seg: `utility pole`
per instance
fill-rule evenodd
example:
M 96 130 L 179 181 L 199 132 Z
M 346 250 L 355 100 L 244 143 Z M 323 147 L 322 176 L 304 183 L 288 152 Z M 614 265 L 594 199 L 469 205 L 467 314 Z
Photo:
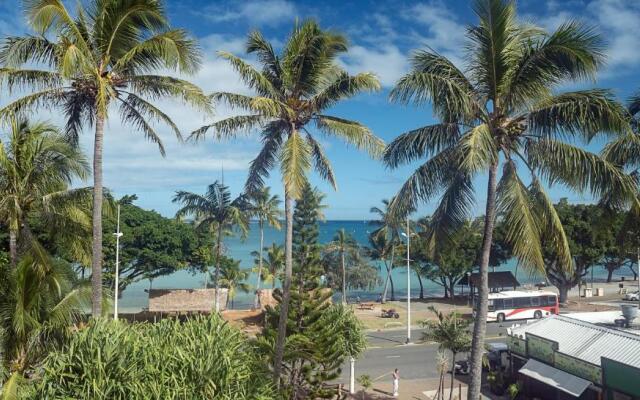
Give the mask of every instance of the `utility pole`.
M 117 229 L 114 234 L 116 238 L 116 250 L 115 273 L 115 288 L 114 311 L 114 320 L 118 321 L 118 306 L 119 284 L 119 244 L 120 238 L 123 234 L 120 231 L 120 206 L 118 203 L 117 210 Z

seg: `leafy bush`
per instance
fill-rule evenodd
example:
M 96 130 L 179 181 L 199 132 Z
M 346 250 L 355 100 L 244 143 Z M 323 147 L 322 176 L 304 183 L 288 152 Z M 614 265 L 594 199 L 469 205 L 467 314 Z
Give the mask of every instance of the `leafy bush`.
M 191 319 L 184 323 L 174 320 L 165 320 L 157 324 L 130 324 L 108 321 L 94 321 L 88 328 L 77 333 L 66 347 L 49 355 L 45 361 L 42 380 L 37 383 L 36 391 L 38 399 L 57 399 L 62 398 L 91 399 L 271 399 L 275 397 L 269 378 L 263 366 L 258 363 L 254 350 L 240 331 L 229 326 L 216 315 L 209 318 L 199 317 Z

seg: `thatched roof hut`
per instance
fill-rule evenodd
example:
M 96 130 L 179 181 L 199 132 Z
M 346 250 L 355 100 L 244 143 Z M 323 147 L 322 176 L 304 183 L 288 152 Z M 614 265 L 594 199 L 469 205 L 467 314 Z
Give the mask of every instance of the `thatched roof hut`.
M 209 313 L 213 310 L 215 302 L 215 289 L 151 289 L 149 292 L 149 312 L 162 313 Z M 224 310 L 226 306 L 226 302 L 228 294 L 228 289 L 224 288 L 220 288 L 219 300 L 220 310 Z

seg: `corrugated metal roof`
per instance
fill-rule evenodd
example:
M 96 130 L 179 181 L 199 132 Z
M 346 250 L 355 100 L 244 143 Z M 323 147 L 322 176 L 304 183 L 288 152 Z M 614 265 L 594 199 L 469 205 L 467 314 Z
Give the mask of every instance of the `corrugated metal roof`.
M 568 355 L 601 366 L 601 357 L 605 357 L 640 369 L 640 336 L 619 330 L 600 326 L 561 315 L 555 315 L 547 318 L 511 328 L 511 334 L 517 336 L 524 336 L 528 333 L 554 341 L 558 343 L 558 351 Z

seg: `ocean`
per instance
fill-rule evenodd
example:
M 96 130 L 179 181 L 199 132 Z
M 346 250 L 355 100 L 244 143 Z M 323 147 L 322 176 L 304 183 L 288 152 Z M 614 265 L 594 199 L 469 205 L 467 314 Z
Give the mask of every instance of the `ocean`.
M 362 246 L 368 245 L 368 237 L 370 232 L 376 228 L 367 221 L 327 221 L 319 223 L 319 241 L 326 244 L 332 240 L 337 230 L 344 228 Z M 245 240 L 235 237 L 225 238 L 226 255 L 241 260 L 241 268 L 252 269 L 254 260 L 250 253 L 259 249 L 259 229 L 257 223 L 252 223 L 248 236 Z M 148 294 L 144 290 L 149 288 L 149 280 L 142 280 L 129 285 L 122 295 L 119 304 L 120 311 L 130 313 L 137 312 L 148 306 Z M 195 274 L 182 270 L 169 275 L 154 279 L 152 288 L 200 288 L 204 287 L 205 278 L 203 273 Z M 544 277 L 537 275 L 531 275 L 521 268 L 516 271 L 516 260 L 511 260 L 495 270 L 517 272 L 517 278 L 521 284 L 529 284 L 543 281 Z M 397 298 L 406 298 L 407 289 L 406 266 L 395 267 L 392 274 Z M 278 230 L 266 226 L 264 238 L 265 248 L 274 243 L 284 244 L 284 230 Z M 234 301 L 236 309 L 249 308 L 253 303 L 253 293 L 246 294 L 238 292 Z M 350 298 L 357 298 L 374 300 L 382 291 L 382 285 L 369 292 L 361 291 L 355 291 L 347 293 Z M 442 296 L 443 289 L 435 283 L 423 278 L 425 296 Z M 412 272 L 411 281 L 411 295 L 417 297 L 420 291 L 419 284 L 416 275 Z M 599 279 L 606 278 L 606 269 L 597 267 L 594 272 L 594 278 Z M 615 276 L 630 276 L 630 270 L 626 269 L 616 271 Z M 253 272 L 248 279 L 248 283 L 255 287 L 257 277 Z M 381 275 L 383 279 L 387 271 L 381 265 L 377 265 Z

